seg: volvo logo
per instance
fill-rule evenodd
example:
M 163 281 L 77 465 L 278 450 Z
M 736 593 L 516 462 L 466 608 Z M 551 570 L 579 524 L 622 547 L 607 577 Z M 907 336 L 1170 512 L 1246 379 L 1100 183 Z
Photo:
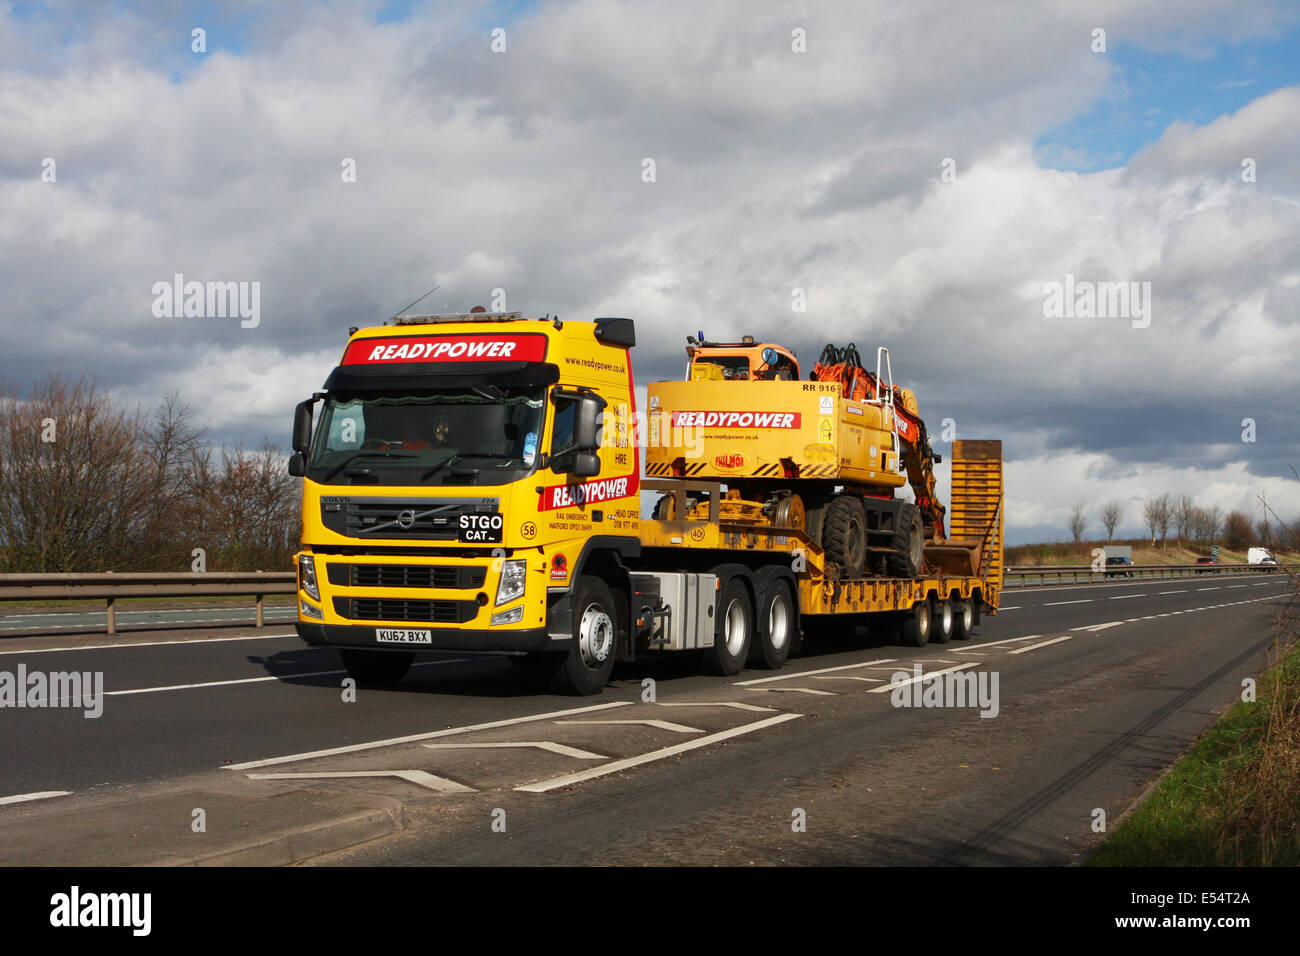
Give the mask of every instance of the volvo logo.
M 414 525 L 416 518 L 415 511 L 408 509 L 400 512 L 396 519 L 396 524 L 404 530 L 409 529 Z

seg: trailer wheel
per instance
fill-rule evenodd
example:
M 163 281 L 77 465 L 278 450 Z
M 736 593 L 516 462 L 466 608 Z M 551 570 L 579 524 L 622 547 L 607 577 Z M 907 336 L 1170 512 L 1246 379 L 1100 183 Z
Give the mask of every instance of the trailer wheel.
M 918 601 L 910 611 L 903 614 L 900 622 L 899 638 L 902 645 L 914 647 L 924 647 L 929 642 L 932 622 L 930 601 Z
M 611 678 L 616 656 L 617 628 L 615 616 L 616 606 L 608 585 L 601 579 L 591 576 L 580 576 L 576 583 L 576 599 L 574 603 L 574 624 L 573 643 L 568 653 L 563 656 L 554 676 L 555 684 L 565 692 L 582 696 L 599 694 Z
M 826 508 L 823 531 L 824 547 L 828 558 L 838 564 L 846 575 L 852 577 L 860 575 L 864 569 L 867 552 L 867 542 L 865 512 L 861 501 L 854 496 L 841 495 L 832 499 Z
M 924 529 L 920 511 L 913 503 L 903 503 L 899 509 L 893 542 L 894 552 L 888 556 L 888 563 L 892 576 L 913 579 L 920 575 L 924 556 Z
M 974 611 L 972 599 L 958 599 L 952 601 L 953 625 L 953 638 L 959 640 L 967 640 L 972 636 Z
M 930 643 L 947 644 L 952 640 L 954 631 L 954 621 L 953 608 L 950 602 L 936 597 L 931 602 L 931 626 Z
M 357 649 L 340 649 L 343 663 L 348 672 L 359 684 L 375 686 L 392 686 L 397 684 L 405 677 L 414 659 L 414 652 L 394 652 Z
M 794 640 L 795 620 L 794 604 L 788 582 L 780 577 L 769 582 L 760 599 L 758 619 L 760 633 L 751 653 L 756 662 L 769 669 L 776 670 L 782 666 L 789 655 Z
M 716 628 L 713 647 L 707 654 L 709 669 L 724 676 L 731 676 L 739 673 L 743 668 L 749 653 L 753 630 L 753 610 L 748 589 L 741 577 L 735 576 L 730 579 L 723 591 L 717 606 Z

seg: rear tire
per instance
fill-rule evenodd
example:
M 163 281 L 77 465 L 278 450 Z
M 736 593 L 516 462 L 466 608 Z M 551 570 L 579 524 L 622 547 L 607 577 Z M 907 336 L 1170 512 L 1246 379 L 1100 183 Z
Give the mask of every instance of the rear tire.
M 603 580 L 590 576 L 578 577 L 575 587 L 573 644 L 568 653 L 564 655 L 554 675 L 554 681 L 559 690 L 578 696 L 588 696 L 600 693 L 610 679 L 617 654 L 617 607 L 608 586 Z
M 358 649 L 340 649 L 343 663 L 348 672 L 360 685 L 381 686 L 393 686 L 399 683 L 406 675 L 414 659 L 414 652 L 393 652 Z
M 952 640 L 954 631 L 954 621 L 952 604 L 948 601 L 937 599 L 930 602 L 931 608 L 931 626 L 930 643 L 947 644 Z
M 953 622 L 953 638 L 957 640 L 966 640 L 971 637 L 973 629 L 973 620 L 974 612 L 972 599 L 954 599 L 952 604 Z
M 722 591 L 717 607 L 714 646 L 705 653 L 709 670 L 723 676 L 733 676 L 742 670 L 749 654 L 753 630 L 754 613 L 748 589 L 740 576 L 733 576 Z
M 824 547 L 828 559 L 839 565 L 843 574 L 848 577 L 856 577 L 861 575 L 865 567 L 867 551 L 866 518 L 862 503 L 858 498 L 848 495 L 841 495 L 832 499 L 826 508 L 823 532 Z
M 932 622 L 930 601 L 921 601 L 916 603 L 911 611 L 904 614 L 900 622 L 899 635 L 900 643 L 905 646 L 916 647 L 924 647 L 929 642 Z
M 769 582 L 760 598 L 758 621 L 761 631 L 753 645 L 751 657 L 767 669 L 776 670 L 781 668 L 788 657 L 794 640 L 795 622 L 794 604 L 789 585 L 785 579 L 778 578 Z
M 920 511 L 913 503 L 903 503 L 897 516 L 893 544 L 894 552 L 888 556 L 888 566 L 892 576 L 909 579 L 913 579 L 920 576 L 924 558 L 924 530 Z

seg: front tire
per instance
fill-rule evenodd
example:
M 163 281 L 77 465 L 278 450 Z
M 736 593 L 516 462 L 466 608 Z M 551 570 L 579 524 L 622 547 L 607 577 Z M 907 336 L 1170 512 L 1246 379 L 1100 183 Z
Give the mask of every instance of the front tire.
M 581 576 L 575 585 L 573 644 L 568 653 L 563 658 L 553 678 L 559 690 L 578 696 L 590 696 L 600 693 L 611 678 L 616 657 L 618 630 L 616 619 L 616 605 L 609 587 L 603 580 L 590 576 Z
M 838 564 L 847 577 L 861 576 L 866 563 L 867 549 L 866 518 L 862 503 L 858 498 L 848 495 L 841 495 L 832 499 L 826 508 L 822 535 L 827 558 Z
M 924 528 L 920 511 L 913 503 L 903 503 L 897 516 L 893 543 L 894 551 L 888 557 L 887 565 L 892 576 L 909 579 L 914 579 L 920 575 L 924 558 Z

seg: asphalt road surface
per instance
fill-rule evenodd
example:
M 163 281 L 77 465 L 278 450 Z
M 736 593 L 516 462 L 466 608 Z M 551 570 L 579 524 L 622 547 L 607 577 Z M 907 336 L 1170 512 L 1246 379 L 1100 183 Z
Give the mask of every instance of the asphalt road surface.
M 1076 861 L 1101 837 L 1092 828 L 1100 810 L 1112 824 L 1262 668 L 1277 614 L 1294 604 L 1286 577 L 1260 581 L 1191 579 L 1004 591 L 1004 610 L 979 624 L 973 640 L 918 648 L 896 647 L 861 631 L 852 638 L 810 639 L 805 654 L 777 672 L 748 670 L 733 678 L 700 676 L 689 658 L 621 664 L 614 682 L 597 698 L 567 698 L 541 693 L 505 659 L 467 655 L 425 655 L 398 689 L 360 689 L 352 702 L 340 687 L 345 674 L 336 652 L 307 648 L 286 630 L 236 635 L 201 631 L 0 640 L 0 671 L 73 671 L 103 674 L 103 716 L 69 708 L 12 710 L 0 739 L 0 817 L 115 795 L 151 792 L 218 775 L 228 787 L 319 788 L 332 793 L 383 794 L 405 805 L 407 828 L 395 836 L 318 858 L 320 864 L 1064 864 Z M 990 697 L 971 706 L 924 707 L 919 681 L 903 702 L 889 682 L 918 665 L 927 673 L 969 674 Z

